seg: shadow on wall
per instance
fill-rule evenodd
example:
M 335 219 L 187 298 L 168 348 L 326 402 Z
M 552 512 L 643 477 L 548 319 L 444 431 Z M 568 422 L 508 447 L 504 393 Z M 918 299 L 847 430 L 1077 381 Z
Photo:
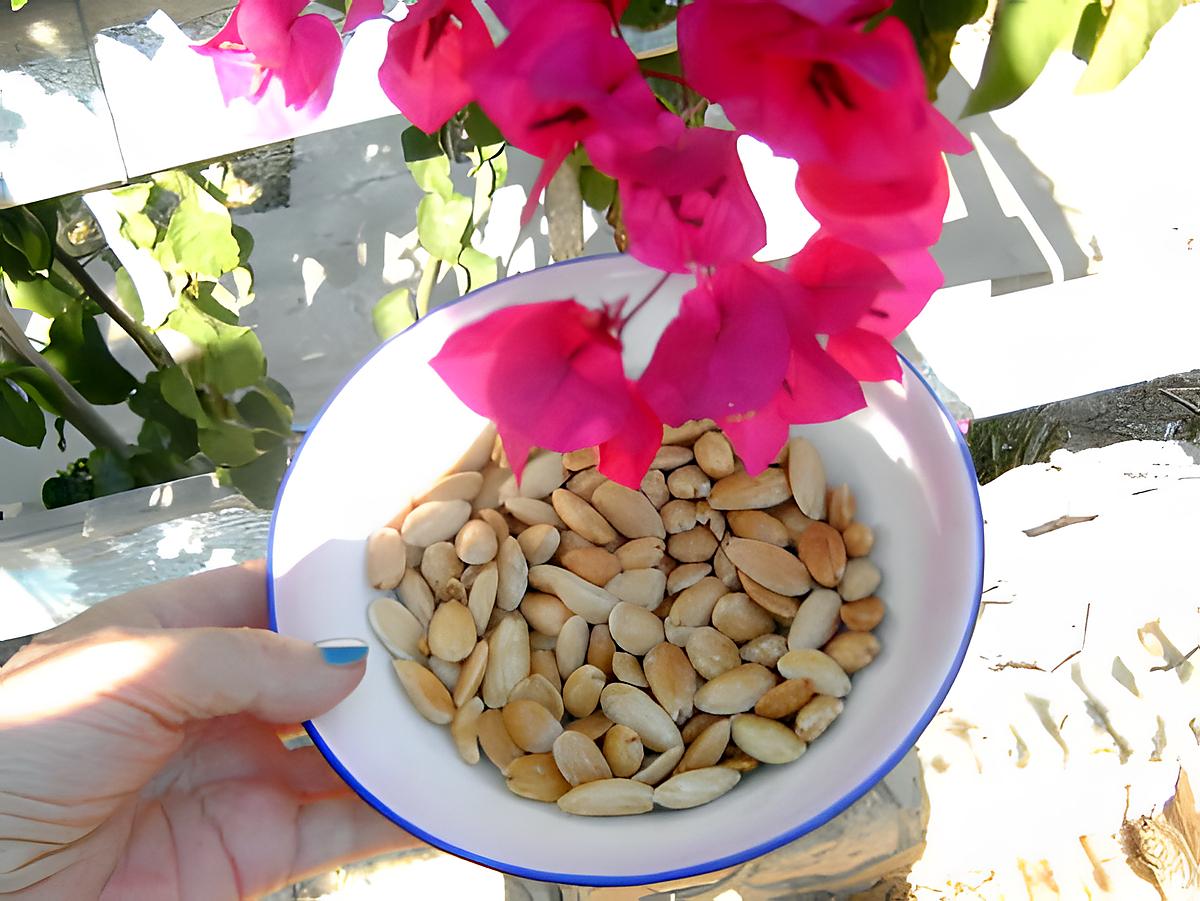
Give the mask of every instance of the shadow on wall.
M 1089 262 L 1053 195 L 1053 183 L 1026 158 L 1014 139 L 1000 129 L 989 114 L 982 114 L 956 120 L 972 88 L 958 71 L 952 68 L 941 87 L 938 106 L 971 140 L 977 149 L 971 154 L 946 158 L 967 215 L 946 223 L 940 240 L 932 250 L 949 286 L 991 280 L 993 296 L 1087 275 Z

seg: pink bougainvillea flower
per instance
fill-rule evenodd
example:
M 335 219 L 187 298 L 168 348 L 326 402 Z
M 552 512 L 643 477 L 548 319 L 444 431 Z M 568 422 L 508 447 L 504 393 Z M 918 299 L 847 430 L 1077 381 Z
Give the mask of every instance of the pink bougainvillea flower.
M 631 0 L 489 0 L 488 5 L 499 20 L 510 31 L 521 18 L 531 13 L 542 15 L 549 7 L 573 3 L 597 5 L 605 9 L 613 23 L 617 23 L 629 4 Z
M 629 237 L 629 252 L 643 262 L 665 271 L 686 272 L 691 265 L 712 266 L 749 258 L 766 244 L 766 223 L 746 179 L 737 150 L 737 133 L 713 128 L 685 128 L 677 117 L 665 113 L 663 118 L 672 125 L 665 127 L 664 144 L 641 154 L 628 154 L 617 144 L 621 135 L 598 135 L 589 140 L 588 149 L 594 162 L 619 179 L 622 218 Z
M 721 104 L 730 121 L 800 163 L 797 188 L 804 203 L 824 227 L 853 229 L 852 240 L 885 250 L 933 242 L 939 234 L 948 191 L 942 152 L 967 152 L 969 144 L 928 101 L 923 72 L 910 34 L 901 22 L 890 18 L 868 33 L 855 24 L 873 6 L 867 3 L 820 4 L 815 0 L 699 0 L 681 10 L 678 21 L 680 48 L 686 76 L 697 89 Z
M 519 19 L 510 34 L 490 57 L 468 74 L 480 105 L 512 145 L 544 160 L 524 212 L 525 222 L 531 217 L 542 190 L 576 144 L 600 132 L 617 133 L 630 153 L 656 146 L 659 139 L 658 113 L 661 109 L 638 69 L 637 61 L 626 44 L 615 36 L 608 10 L 598 3 L 568 3 L 552 5 Z
M 454 332 L 430 364 L 468 408 L 496 422 L 514 472 L 519 476 L 532 446 L 564 452 L 595 445 L 601 446 L 600 468 L 607 476 L 635 488 L 647 469 L 661 440 L 661 422 L 648 413 L 623 369 L 620 342 L 615 333 L 619 321 L 614 311 L 589 309 L 571 299 L 506 307 Z
M 795 279 L 766 265 L 745 263 L 721 268 L 684 298 L 678 317 L 668 325 L 638 386 L 653 409 L 667 424 L 678 425 L 691 418 L 712 418 L 722 426 L 751 474 L 762 470 L 777 454 L 786 439 L 790 424 L 835 420 L 865 405 L 859 382 L 822 349 L 813 330 L 813 317 L 804 311 L 805 290 Z
M 300 15 L 306 0 L 241 0 L 225 26 L 209 41 L 193 49 L 212 60 L 225 103 L 241 97 L 255 103 L 263 99 L 274 82 L 281 86 L 285 105 L 316 116 L 328 106 L 343 48 L 341 36 L 328 18 L 318 14 Z
M 342 33 L 347 34 L 355 29 L 364 22 L 384 17 L 384 5 L 383 0 L 351 0 L 342 27 Z
M 387 53 L 378 75 L 384 92 L 406 118 L 423 131 L 430 133 L 437 131 L 447 120 L 472 99 L 473 91 L 467 79 L 468 68 L 484 60 L 494 49 L 486 26 L 470 0 L 419 0 L 408 9 L 407 16 L 389 28 Z

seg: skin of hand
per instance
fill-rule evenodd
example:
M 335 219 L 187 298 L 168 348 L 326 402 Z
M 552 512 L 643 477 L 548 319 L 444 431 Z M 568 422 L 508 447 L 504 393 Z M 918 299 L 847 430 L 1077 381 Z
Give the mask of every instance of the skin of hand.
M 36 639 L 0 670 L 0 896 L 28 899 L 131 901 L 208 901 L 252 897 L 357 858 L 419 844 L 354 795 L 312 746 L 288 751 L 280 739 L 302 721 L 322 714 L 350 693 L 362 678 L 366 662 L 331 663 L 320 647 L 268 631 L 264 571 L 261 561 L 142 589 L 103 603 Z

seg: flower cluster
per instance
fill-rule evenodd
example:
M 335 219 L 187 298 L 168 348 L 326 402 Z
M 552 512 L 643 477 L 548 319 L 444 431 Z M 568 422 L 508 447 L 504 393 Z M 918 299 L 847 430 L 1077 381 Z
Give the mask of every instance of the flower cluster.
M 432 364 L 467 405 L 497 422 L 515 471 L 533 446 L 565 451 L 598 444 L 601 472 L 636 487 L 659 444 L 661 424 L 710 417 L 719 423 L 752 473 L 776 457 L 791 424 L 833 420 L 865 406 L 861 382 L 901 378 L 892 342 L 942 282 L 928 249 L 940 233 L 949 190 L 943 152 L 964 153 L 970 145 L 929 103 L 915 45 L 901 22 L 878 16 L 888 4 L 879 0 L 690 0 L 677 13 L 681 80 L 693 94 L 720 106 L 735 131 L 701 125 L 659 100 L 619 30 L 619 18 L 630 0 L 490 0 L 490 7 L 508 33 L 496 44 L 472 0 L 418 0 L 391 28 L 379 83 L 403 114 L 424 132 L 435 132 L 470 102 L 476 102 L 511 144 L 544 160 L 525 215 L 568 155 L 582 146 L 593 165 L 617 180 L 619 212 L 632 256 L 665 272 L 693 273 L 696 279 L 639 380 L 626 377 L 619 334 L 630 312 L 618 303 L 598 312 L 569 299 L 504 309 L 455 333 Z M 321 109 L 327 101 L 342 46 L 333 24 L 320 16 L 300 15 L 301 0 L 243 0 L 224 30 L 200 50 L 219 60 L 225 94 L 253 97 L 273 78 L 282 83 L 288 104 Z M 750 134 L 797 163 L 796 192 L 821 227 L 784 269 L 752 260 L 766 240 L 766 225 L 736 153 L 739 135 Z M 381 0 L 354 0 L 344 30 L 381 13 Z

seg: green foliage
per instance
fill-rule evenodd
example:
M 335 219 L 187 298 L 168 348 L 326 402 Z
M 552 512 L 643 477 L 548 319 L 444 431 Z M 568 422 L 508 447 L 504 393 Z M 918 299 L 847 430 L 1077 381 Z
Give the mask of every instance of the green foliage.
M 23 390 L 16 380 L 0 373 L 0 436 L 21 445 L 29 447 L 40 447 L 46 435 L 46 425 L 44 413 L 36 401 Z
M 1077 87 L 1077 92 L 1086 93 L 1109 90 L 1121 82 L 1143 58 L 1158 30 L 1169 21 L 1181 5 L 1180 0 L 1112 0 L 1104 17 L 1105 8 L 1091 11 L 1087 25 L 1080 21 L 1082 31 L 1096 35 L 1089 43 L 1088 66 Z
M 404 330 L 415 322 L 417 318 L 410 290 L 404 287 L 395 289 L 387 294 L 377 302 L 372 311 L 373 326 L 380 338 L 385 339 Z
M 44 506 L 51 509 L 93 499 L 95 494 L 87 459 L 81 458 L 68 465 L 65 470 L 59 470 L 57 476 L 49 479 L 43 484 L 41 495 Z
M 42 354 L 88 402 L 95 404 L 110 405 L 124 402 L 137 383 L 134 377 L 113 358 L 92 310 L 85 308 L 85 304 L 75 302 L 55 318 L 49 329 L 50 342 Z
M 949 71 L 951 50 L 959 29 L 978 20 L 986 12 L 987 0 L 897 0 L 887 13 L 900 19 L 912 33 L 925 74 L 930 98 L 936 98 L 938 87 Z
M 645 30 L 655 30 L 669 24 L 675 20 L 680 4 L 666 0 L 632 0 L 620 19 L 622 25 Z
M 580 186 L 583 199 L 587 206 L 598 211 L 605 211 L 610 207 L 616 195 L 617 184 L 615 180 L 589 164 L 585 164 L 580 167 L 579 174 Z

